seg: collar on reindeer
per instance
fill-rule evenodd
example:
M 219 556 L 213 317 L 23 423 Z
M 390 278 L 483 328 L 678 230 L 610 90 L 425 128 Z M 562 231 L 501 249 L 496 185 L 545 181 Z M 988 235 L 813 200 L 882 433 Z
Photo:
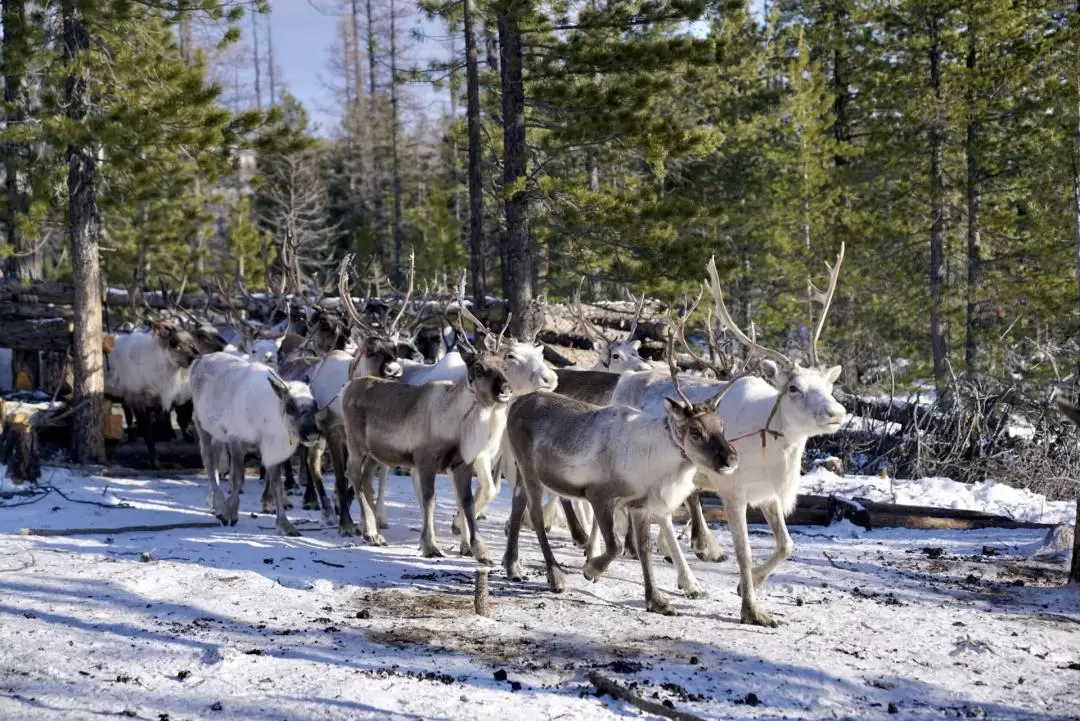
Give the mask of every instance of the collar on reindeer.
M 788 385 L 784 389 L 780 390 L 765 424 L 766 425 L 762 428 L 728 440 L 732 443 L 757 435 L 760 436 L 762 454 L 767 446 L 767 438 L 770 434 L 774 440 L 784 437 L 782 433 L 771 429 L 771 424 L 777 412 L 783 397 L 788 393 Z

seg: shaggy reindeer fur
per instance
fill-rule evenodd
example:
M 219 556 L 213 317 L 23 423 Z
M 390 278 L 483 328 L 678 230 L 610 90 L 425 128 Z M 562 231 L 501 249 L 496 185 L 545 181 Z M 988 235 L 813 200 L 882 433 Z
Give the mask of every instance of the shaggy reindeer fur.
M 721 396 L 694 405 L 666 397 L 664 417 L 649 416 L 626 406 L 597 406 L 549 393 L 535 393 L 515 401 L 508 414 L 507 433 L 509 445 L 521 476 L 514 493 L 507 547 L 502 563 L 510 579 L 521 580 L 525 577 L 518 559 L 518 540 L 525 510 L 529 509 L 545 561 L 550 589 L 561 593 L 565 584 L 563 573 L 551 552 L 543 522 L 542 497 L 544 487 L 562 496 L 589 500 L 607 546 L 603 555 L 588 560 L 584 570 L 586 578 L 596 581 L 619 551 L 614 525 L 616 509 L 628 508 L 640 548 L 648 549 L 649 522 L 667 517 L 694 490 L 695 471 L 722 478 L 738 467 L 738 454 L 724 436 L 724 425 L 714 412 Z M 640 553 L 648 610 L 674 616 L 675 610 L 653 584 L 650 553 Z
M 105 394 L 121 401 L 130 409 L 147 445 L 150 466 L 157 467 L 154 431 L 151 415 L 156 411 L 164 412 L 167 418 L 172 407 L 191 402 L 189 368 L 193 360 L 203 354 L 223 349 L 225 341 L 208 330 L 188 331 L 170 323 L 154 322 L 150 329 L 115 335 L 114 349 L 105 358 Z M 190 415 L 178 410 L 178 420 L 182 429 L 186 428 Z
M 222 524 L 235 525 L 238 519 L 239 493 L 244 477 L 244 453 L 249 449 L 256 449 L 266 470 L 267 485 L 271 488 L 276 507 L 278 530 L 284 535 L 300 535 L 285 514 L 284 490 L 281 481 L 281 464 L 286 463 L 301 443 L 310 444 L 318 438 L 315 403 L 307 385 L 299 382 L 285 382 L 265 365 L 244 360 L 226 353 L 214 353 L 194 361 L 191 370 L 191 384 L 195 410 L 195 422 L 204 464 L 214 496 L 214 510 Z M 229 452 L 231 495 L 226 501 L 219 484 L 219 468 L 224 450 Z
M 382 546 L 385 542 L 378 530 L 367 493 L 376 464 L 411 467 L 424 517 L 420 547 L 425 557 L 443 556 L 434 539 L 434 502 L 435 476 L 439 471 L 450 470 L 459 504 L 464 510 L 470 552 L 479 563 L 490 565 L 491 559 L 477 530 L 471 482 L 473 464 L 479 456 L 494 453 L 500 443 L 505 426 L 506 406 L 512 395 L 503 358 L 491 355 L 477 356 L 467 352 L 462 354 L 467 369 L 466 378 L 459 382 L 433 381 L 419 387 L 372 378 L 362 378 L 350 381 L 343 391 L 341 401 L 348 455 L 348 475 L 361 505 L 366 539 Z

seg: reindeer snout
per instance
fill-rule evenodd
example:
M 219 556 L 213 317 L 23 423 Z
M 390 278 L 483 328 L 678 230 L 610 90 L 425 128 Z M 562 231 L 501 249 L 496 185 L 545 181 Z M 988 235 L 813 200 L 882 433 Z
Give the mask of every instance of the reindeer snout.
M 557 387 L 558 381 L 558 376 L 553 372 L 547 369 L 541 376 L 541 381 L 540 385 L 541 389 L 549 390 L 553 390 Z
M 400 363 L 393 361 L 383 365 L 382 374 L 384 378 L 399 378 L 402 374 L 402 369 Z
M 501 403 L 507 402 L 511 397 L 513 393 L 512 387 L 508 381 L 500 381 L 497 387 L 497 401 Z
M 301 443 L 306 446 L 314 443 L 319 440 L 320 434 L 314 412 L 308 416 L 304 417 L 300 425 L 300 431 Z
M 728 443 L 728 448 L 720 450 L 715 459 L 715 463 L 714 467 L 717 473 L 724 475 L 728 475 L 732 473 L 737 469 L 739 462 L 739 455 L 737 450 Z

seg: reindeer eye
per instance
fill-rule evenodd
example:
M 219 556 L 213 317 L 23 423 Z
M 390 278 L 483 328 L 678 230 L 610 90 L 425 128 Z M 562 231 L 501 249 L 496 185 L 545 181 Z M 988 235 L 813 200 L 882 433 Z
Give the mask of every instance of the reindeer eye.
M 800 392 L 798 387 L 796 385 L 792 384 L 791 386 L 790 384 L 789 389 L 788 388 L 789 393 L 796 394 Z
M 690 431 L 690 436 L 695 440 L 700 440 L 702 436 L 701 430 L 696 427 L 692 427 Z

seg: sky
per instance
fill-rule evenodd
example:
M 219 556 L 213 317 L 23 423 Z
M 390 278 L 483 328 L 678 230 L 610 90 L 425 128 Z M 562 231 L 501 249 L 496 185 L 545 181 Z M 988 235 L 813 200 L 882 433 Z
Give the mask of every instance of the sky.
M 329 67 L 330 51 L 336 39 L 336 27 L 340 17 L 327 11 L 339 3 L 335 0 L 273 0 L 270 19 L 276 65 L 283 83 L 306 107 L 312 122 L 320 125 L 319 133 L 325 135 L 332 131 L 337 115 L 329 89 L 333 75 Z M 421 27 L 431 39 L 424 41 L 407 38 L 406 60 L 411 64 L 425 64 L 429 58 L 448 56 L 448 52 L 441 41 L 443 29 L 436 23 L 424 23 Z M 449 96 L 428 86 L 410 85 L 409 92 L 417 109 L 425 110 L 430 117 L 438 117 L 449 105 Z M 406 35 L 420 24 L 417 17 L 402 20 L 401 34 Z M 407 0 L 399 4 L 412 8 L 413 3 Z

